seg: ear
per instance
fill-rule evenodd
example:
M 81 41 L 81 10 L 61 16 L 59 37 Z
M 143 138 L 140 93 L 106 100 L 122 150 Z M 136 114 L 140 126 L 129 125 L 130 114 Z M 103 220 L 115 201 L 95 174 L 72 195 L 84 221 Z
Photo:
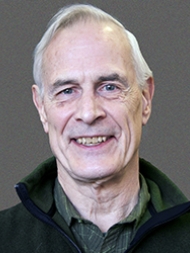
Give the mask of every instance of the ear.
M 154 81 L 153 77 L 151 77 L 146 81 L 147 83 L 147 84 L 146 88 L 143 89 L 142 94 L 142 125 L 145 125 L 147 123 L 151 113 L 152 105 L 152 101 L 154 93 Z
M 45 132 L 48 133 L 48 126 L 47 117 L 44 106 L 44 101 L 40 93 L 40 91 L 39 87 L 35 84 L 32 86 L 32 90 L 33 100 L 34 104 L 38 111 L 40 118 L 41 121 Z

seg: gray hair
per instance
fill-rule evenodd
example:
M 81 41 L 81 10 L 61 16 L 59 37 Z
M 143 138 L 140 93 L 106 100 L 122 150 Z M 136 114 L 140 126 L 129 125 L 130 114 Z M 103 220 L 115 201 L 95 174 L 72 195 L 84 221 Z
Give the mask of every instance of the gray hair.
M 93 6 L 84 4 L 77 4 L 62 8 L 50 21 L 47 29 L 40 41 L 37 45 L 34 51 L 34 57 L 33 74 L 35 83 L 39 86 L 41 94 L 42 96 L 43 92 L 43 55 L 45 50 L 53 37 L 58 30 L 71 26 L 77 22 L 81 21 L 94 20 L 98 22 L 111 22 L 117 26 L 126 33 L 129 42 L 131 47 L 132 59 L 136 74 L 138 84 L 141 89 L 145 88 L 147 83 L 147 79 L 153 76 L 152 72 L 143 57 L 141 52 L 137 41 L 135 37 L 132 33 L 125 29 L 123 25 L 109 14 Z

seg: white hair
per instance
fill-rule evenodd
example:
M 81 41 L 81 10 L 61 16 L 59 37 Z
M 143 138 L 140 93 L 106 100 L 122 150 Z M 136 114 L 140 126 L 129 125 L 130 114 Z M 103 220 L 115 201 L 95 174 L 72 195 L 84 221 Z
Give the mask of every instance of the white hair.
M 58 30 L 71 26 L 76 23 L 81 21 L 94 20 L 98 22 L 111 22 L 117 26 L 126 33 L 129 43 L 130 43 L 133 63 L 135 70 L 138 83 L 141 89 L 145 88 L 147 79 L 153 75 L 145 60 L 142 55 L 137 41 L 135 37 L 132 33 L 125 29 L 123 25 L 117 20 L 107 13 L 93 6 L 84 4 L 77 4 L 62 8 L 50 21 L 47 29 L 40 41 L 37 45 L 34 51 L 34 57 L 33 74 L 35 83 L 39 86 L 41 94 L 42 96 L 43 92 L 43 55 L 45 50 L 53 37 Z

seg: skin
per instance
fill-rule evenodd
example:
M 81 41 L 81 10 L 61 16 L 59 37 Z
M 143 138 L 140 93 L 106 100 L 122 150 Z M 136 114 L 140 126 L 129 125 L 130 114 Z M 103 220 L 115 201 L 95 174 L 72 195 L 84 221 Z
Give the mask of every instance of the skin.
M 56 33 L 45 51 L 43 68 L 44 96 L 41 98 L 38 86 L 32 85 L 33 99 L 38 111 L 45 131 L 49 136 L 50 145 L 57 161 L 58 179 L 65 192 L 80 214 L 86 219 L 90 220 L 99 227 L 102 232 L 106 232 L 110 227 L 130 213 L 138 201 L 139 181 L 138 153 L 141 136 L 142 126 L 147 123 L 151 110 L 151 102 L 154 91 L 153 78 L 147 79 L 147 88 L 142 91 L 139 87 L 136 78 L 134 68 L 131 61 L 131 51 L 126 36 L 114 24 L 92 22 L 79 23 Z M 93 138 L 106 137 L 106 141 L 93 145 L 84 145 L 75 141 L 84 137 Z

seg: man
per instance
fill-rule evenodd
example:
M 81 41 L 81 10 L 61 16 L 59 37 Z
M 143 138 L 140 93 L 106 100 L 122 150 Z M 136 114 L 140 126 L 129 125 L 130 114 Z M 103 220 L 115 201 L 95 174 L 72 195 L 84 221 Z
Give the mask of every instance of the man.
M 54 157 L 44 162 L 31 174 L 16 185 L 17 192 L 23 203 L 1 213 L 1 237 L 0 252 L 124 252 L 189 252 L 190 240 L 190 204 L 185 197 L 169 179 L 153 166 L 147 162 L 139 158 L 139 149 L 142 127 L 148 121 L 151 111 L 151 104 L 154 92 L 154 83 L 152 73 L 141 54 L 136 39 L 116 20 L 109 15 L 98 9 L 87 5 L 76 5 L 61 9 L 52 20 L 46 32 L 35 49 L 34 60 L 34 78 L 36 84 L 32 86 L 33 98 L 34 103 L 39 113 L 44 130 L 49 136 L 49 141 Z

